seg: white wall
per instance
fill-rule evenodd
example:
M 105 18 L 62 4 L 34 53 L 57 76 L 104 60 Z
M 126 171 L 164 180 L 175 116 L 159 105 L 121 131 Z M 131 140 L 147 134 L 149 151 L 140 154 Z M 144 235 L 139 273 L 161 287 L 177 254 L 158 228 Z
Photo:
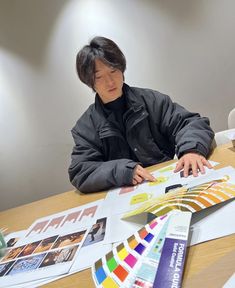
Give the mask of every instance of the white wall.
M 69 131 L 86 107 L 93 102 L 94 97 L 90 90 L 77 79 L 75 68 L 76 52 L 94 36 L 101 35 L 111 38 L 119 44 L 127 59 L 126 82 L 131 85 L 152 88 L 168 94 L 176 101 L 191 110 L 209 116 L 213 128 L 217 131 L 227 128 L 227 115 L 230 109 L 235 106 L 234 88 L 235 64 L 235 40 L 234 36 L 235 20 L 234 14 L 235 2 L 231 0 L 200 0 L 196 1 L 182 0 L 155 0 L 150 1 L 134 0 L 70 0 L 0 0 L 0 178 L 0 210 L 12 207 L 54 194 L 73 189 L 68 180 L 67 171 L 73 142 Z

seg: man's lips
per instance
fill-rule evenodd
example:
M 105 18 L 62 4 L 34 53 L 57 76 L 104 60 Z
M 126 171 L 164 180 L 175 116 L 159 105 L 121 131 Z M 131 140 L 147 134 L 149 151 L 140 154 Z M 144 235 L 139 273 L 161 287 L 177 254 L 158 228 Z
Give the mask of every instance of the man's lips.
M 108 90 L 108 92 L 112 92 L 116 90 L 116 87 L 113 88 Z

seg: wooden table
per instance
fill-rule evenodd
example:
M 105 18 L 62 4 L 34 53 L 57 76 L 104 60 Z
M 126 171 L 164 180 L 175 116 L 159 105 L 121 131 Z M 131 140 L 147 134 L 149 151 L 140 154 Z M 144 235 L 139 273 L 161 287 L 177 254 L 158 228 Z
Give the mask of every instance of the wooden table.
M 185 288 L 212 288 L 221 288 L 227 280 L 235 271 L 235 234 L 193 246 L 188 249 L 188 253 L 182 287 Z M 8 227 L 11 232 L 26 229 L 34 221 L 39 218 L 88 203 L 105 197 L 105 192 L 96 193 L 84 195 L 76 191 L 70 191 L 50 197 L 28 204 L 0 212 L 0 227 Z M 43 286 L 44 287 L 67 288 L 72 287 L 87 288 L 91 288 L 95 287 L 91 277 L 90 269 L 88 269 Z M 226 144 L 220 146 L 215 149 L 209 159 L 220 163 L 215 169 L 230 165 L 235 168 L 235 148 L 230 144 Z M 172 161 L 162 163 L 150 168 L 150 170 L 163 167 L 172 162 Z

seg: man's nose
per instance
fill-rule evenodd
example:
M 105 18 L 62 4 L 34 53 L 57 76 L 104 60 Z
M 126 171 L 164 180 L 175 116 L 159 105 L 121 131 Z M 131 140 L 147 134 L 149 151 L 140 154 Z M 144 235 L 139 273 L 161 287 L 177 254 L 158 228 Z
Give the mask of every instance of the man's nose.
M 112 86 L 114 82 L 112 75 L 107 75 L 106 78 L 106 85 L 108 86 Z

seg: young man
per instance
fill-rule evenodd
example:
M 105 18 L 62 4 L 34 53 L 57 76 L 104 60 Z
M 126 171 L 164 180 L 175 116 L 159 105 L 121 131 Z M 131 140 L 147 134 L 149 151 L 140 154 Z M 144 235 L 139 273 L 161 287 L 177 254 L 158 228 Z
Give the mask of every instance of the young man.
M 126 68 L 126 60 L 118 46 L 112 40 L 102 37 L 95 37 L 89 44 L 81 49 L 77 56 L 76 64 L 78 75 L 81 81 L 90 87 L 96 92 L 95 101 L 80 118 L 72 130 L 75 146 L 72 153 L 72 162 L 69 168 L 70 182 L 83 193 L 104 190 L 114 186 L 135 185 L 146 180 L 154 182 L 154 178 L 144 167 L 172 159 L 176 153 L 179 159 L 175 171 L 177 172 L 183 169 L 186 178 L 191 168 L 194 176 L 198 176 L 198 171 L 205 172 L 204 166 L 212 167 L 206 159 L 209 153 L 214 134 L 209 125 L 209 120 L 196 113 L 191 113 L 178 104 L 172 102 L 168 96 L 152 90 L 130 87 L 124 83 L 124 72 Z

